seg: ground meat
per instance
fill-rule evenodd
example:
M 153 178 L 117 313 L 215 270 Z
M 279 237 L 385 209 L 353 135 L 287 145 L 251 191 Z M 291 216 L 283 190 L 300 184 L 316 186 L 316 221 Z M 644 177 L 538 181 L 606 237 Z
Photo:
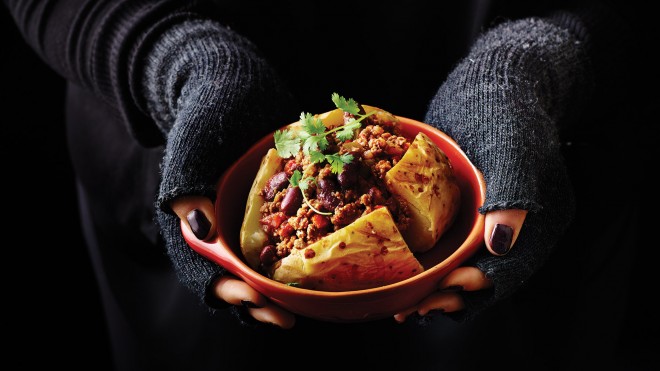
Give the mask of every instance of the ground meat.
M 396 135 L 389 132 L 385 132 L 382 126 L 378 125 L 368 125 L 359 133 L 357 141 L 361 146 L 365 148 L 364 155 L 365 159 L 373 159 L 386 156 L 391 164 L 399 161 L 401 157 L 409 147 L 410 143 L 405 137 Z
M 347 225 L 351 223 L 361 215 L 363 211 L 357 203 L 352 203 L 339 207 L 335 210 L 335 214 L 331 218 L 331 222 L 335 225 L 335 229 L 338 229 Z
M 290 238 L 286 238 L 281 241 L 276 245 L 277 255 L 278 258 L 281 259 L 289 255 L 293 247 L 296 240 L 296 238 L 294 237 L 288 237 Z
M 304 193 L 306 199 L 293 217 L 286 216 L 281 209 L 283 199 L 290 185 L 278 191 L 270 201 L 266 200 L 260 210 L 262 214 L 262 224 L 269 237 L 267 244 L 275 245 L 278 259 L 288 256 L 293 249 L 303 249 L 327 235 L 354 222 L 358 218 L 369 213 L 378 208 L 387 207 L 401 231 L 407 229 L 410 219 L 410 213 L 406 205 L 398 201 L 387 189 L 384 183 L 384 176 L 401 158 L 410 145 L 410 141 L 397 133 L 395 123 L 375 116 L 368 117 L 363 123 L 364 126 L 353 141 L 338 143 L 335 136 L 328 136 L 329 144 L 324 153 L 337 153 L 354 155 L 347 173 L 337 174 L 332 171 L 332 167 L 328 162 L 314 163 L 301 151 L 294 157 L 284 162 L 283 171 L 290 176 L 296 170 L 300 171 L 303 179 L 312 179 Z M 351 119 L 349 114 L 345 119 Z
M 374 175 L 380 179 L 384 179 L 386 173 L 392 168 L 392 164 L 390 161 L 386 160 L 381 160 L 377 162 L 373 168 Z

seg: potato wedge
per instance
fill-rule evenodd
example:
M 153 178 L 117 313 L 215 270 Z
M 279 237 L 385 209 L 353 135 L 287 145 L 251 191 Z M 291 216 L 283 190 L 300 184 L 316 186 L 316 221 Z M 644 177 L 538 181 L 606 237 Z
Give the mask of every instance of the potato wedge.
M 453 222 L 460 204 L 460 191 L 447 156 L 430 138 L 423 133 L 418 133 L 408 150 L 397 164 L 386 173 L 385 178 L 388 189 L 409 204 L 412 215 L 410 225 L 403 233 L 404 238 L 413 252 L 423 252 L 432 248 Z
M 246 207 L 240 238 L 241 249 L 247 263 L 254 269 L 277 281 L 310 289 L 326 291 L 342 291 L 366 289 L 394 283 L 423 272 L 424 268 L 414 254 L 431 249 L 454 221 L 460 202 L 460 192 L 448 158 L 442 150 L 423 133 L 419 133 L 412 142 L 405 143 L 406 152 L 398 158 L 384 175 L 380 184 L 384 193 L 370 190 L 363 198 L 353 195 L 339 202 L 347 202 L 345 209 L 316 218 L 304 214 L 312 211 L 317 215 L 326 213 L 314 208 L 313 204 L 327 211 L 339 207 L 331 203 L 339 197 L 326 189 L 337 187 L 330 176 L 328 181 L 313 183 L 307 206 L 298 210 L 298 214 L 287 213 L 288 220 L 281 221 L 280 198 L 272 204 L 280 215 L 272 213 L 277 224 L 265 223 L 272 229 L 271 241 L 261 225 L 262 217 L 261 209 L 265 202 L 261 192 L 274 174 L 283 170 L 285 160 L 279 157 L 274 147 L 265 155 L 251 188 Z M 379 197 L 394 197 L 408 207 L 394 209 L 396 217 L 406 221 L 407 228 L 400 231 L 384 199 L 377 205 L 369 205 L 371 212 L 360 217 L 350 215 L 355 210 L 361 213 L 360 205 L 368 204 Z M 371 113 L 369 123 L 395 132 L 398 121 L 395 115 L 376 107 L 363 105 L 364 112 Z M 345 123 L 345 113 L 339 109 L 316 115 L 329 130 Z M 261 264 L 260 253 L 266 244 L 277 244 L 277 255 L 286 250 L 284 258 Z M 299 243 L 319 229 L 327 233 L 325 222 L 344 227 L 316 237 L 309 242 Z M 315 178 L 320 171 L 307 161 L 301 178 Z M 359 147 L 352 155 L 361 156 L 366 145 L 356 140 L 341 144 Z M 287 127 L 294 133 L 304 129 L 301 120 Z M 372 174 L 363 172 L 359 181 L 376 181 Z M 340 220 L 355 217 L 346 225 Z M 347 183 L 360 185 L 364 193 L 364 183 Z
M 261 216 L 260 208 L 264 203 L 264 199 L 260 194 L 266 183 L 282 166 L 283 159 L 279 157 L 276 150 L 272 147 L 263 158 L 256 176 L 251 187 L 246 205 L 245 212 L 240 232 L 240 244 L 242 253 L 249 265 L 254 269 L 258 269 L 260 262 L 259 256 L 264 245 L 268 238 L 266 233 L 262 230 L 260 222 Z
M 274 265 L 270 273 L 272 279 L 304 288 L 327 291 L 341 291 L 365 289 L 389 284 L 406 279 L 422 272 L 424 268 L 411 252 L 394 222 L 388 209 L 383 207 L 359 218 L 349 225 L 311 244 L 303 249 L 293 249 L 291 254 Z

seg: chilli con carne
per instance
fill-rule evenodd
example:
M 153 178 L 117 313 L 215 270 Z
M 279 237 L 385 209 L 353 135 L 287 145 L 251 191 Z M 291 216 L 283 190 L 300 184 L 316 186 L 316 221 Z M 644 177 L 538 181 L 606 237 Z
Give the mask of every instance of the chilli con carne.
M 355 140 L 338 141 L 335 134 L 328 136 L 328 151 L 353 155 L 353 160 L 344 166 L 339 174 L 334 173 L 329 163 L 314 163 L 301 151 L 284 163 L 283 169 L 272 176 L 260 193 L 265 201 L 260 210 L 262 214 L 260 222 L 269 239 L 260 254 L 261 265 L 268 266 L 289 255 L 292 249 L 302 249 L 324 236 L 350 224 L 360 217 L 382 207 L 388 208 L 401 232 L 407 228 L 410 217 L 407 204 L 401 201 L 387 189 L 384 178 L 386 173 L 398 162 L 410 146 L 410 140 L 400 134 L 395 120 L 373 114 L 364 120 L 366 126 L 359 131 Z M 301 187 L 290 184 L 289 180 L 297 169 L 308 181 L 309 187 L 304 191 L 308 202 L 304 202 Z M 345 124 L 355 119 L 351 113 L 345 113 Z
M 429 137 L 420 132 L 413 139 L 403 135 L 398 117 L 376 107 L 366 106 L 333 94 L 332 99 L 338 109 L 318 115 L 302 113 L 299 121 L 274 133 L 275 148 L 270 148 L 263 158 L 249 194 L 240 235 L 241 252 L 249 266 L 276 281 L 304 288 L 329 291 L 344 291 L 376 287 L 400 281 L 425 271 L 414 254 L 430 250 L 452 223 L 459 206 L 460 192 L 448 158 Z

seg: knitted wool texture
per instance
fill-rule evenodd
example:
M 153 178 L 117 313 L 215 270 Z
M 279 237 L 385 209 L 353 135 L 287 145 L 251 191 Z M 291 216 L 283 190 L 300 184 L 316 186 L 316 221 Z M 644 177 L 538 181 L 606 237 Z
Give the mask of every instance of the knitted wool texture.
M 462 293 L 467 309 L 452 317 L 462 321 L 469 319 L 497 301 L 510 295 L 523 284 L 544 262 L 572 220 L 574 212 L 574 202 L 568 175 L 563 161 L 558 130 L 560 124 L 569 124 L 575 102 L 588 90 L 589 80 L 587 71 L 588 61 L 584 45 L 568 29 L 547 20 L 531 18 L 522 20 L 506 22 L 490 30 L 479 38 L 465 59 L 460 62 L 440 88 L 430 104 L 425 121 L 437 127 L 453 137 L 477 167 L 483 172 L 486 183 L 486 200 L 479 212 L 507 209 L 523 209 L 529 211 L 515 246 L 506 256 L 496 257 L 484 250 L 472 258 L 472 263 L 484 272 L 495 284 L 492 290 Z M 573 26 L 580 23 L 574 17 L 559 17 Z
M 560 151 L 558 125 L 570 118 L 572 100 L 578 98 L 587 85 L 586 58 L 583 44 L 565 27 L 543 19 L 526 19 L 505 23 L 492 29 L 479 38 L 466 58 L 459 63 L 431 101 L 425 121 L 436 126 L 454 138 L 485 176 L 487 187 L 486 201 L 480 212 L 519 207 L 530 211 L 514 249 L 504 257 L 494 257 L 485 252 L 476 255 L 471 261 L 495 282 L 492 290 L 463 294 L 467 309 L 451 316 L 460 321 L 467 320 L 519 288 L 543 263 L 571 220 L 574 206 L 571 189 Z M 158 199 L 158 221 L 180 280 L 213 307 L 222 306 L 206 290 L 223 269 L 192 252 L 181 236 L 179 221 L 166 206 L 169 201 L 180 195 L 199 194 L 214 198 L 215 182 L 223 169 L 256 139 L 294 115 L 290 98 L 273 72 L 248 41 L 213 22 L 190 20 L 166 31 L 150 51 L 143 83 L 148 109 L 168 139 L 162 167 L 162 182 Z M 575 23 L 576 18 L 564 17 Z
M 213 306 L 222 306 L 212 295 L 205 295 L 211 282 L 223 272 L 220 267 L 196 254 L 185 242 L 181 235 L 179 218 L 169 209 L 169 201 L 184 195 L 204 195 L 214 200 L 216 183 L 223 170 L 234 161 L 254 142 L 295 115 L 291 96 L 281 85 L 277 76 L 247 40 L 211 21 L 187 20 L 165 31 L 148 54 L 143 83 L 147 108 L 161 130 L 167 137 L 167 143 L 161 167 L 161 181 L 157 204 L 157 219 L 167 246 L 167 250 L 181 282 Z

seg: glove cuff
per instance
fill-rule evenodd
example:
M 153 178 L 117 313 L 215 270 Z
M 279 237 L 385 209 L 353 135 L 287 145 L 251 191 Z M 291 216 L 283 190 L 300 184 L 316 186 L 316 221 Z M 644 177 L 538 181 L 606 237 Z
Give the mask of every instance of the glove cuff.
M 180 220 L 176 215 L 172 215 L 157 209 L 156 215 L 157 221 L 167 249 L 167 253 L 172 262 L 178 278 L 181 283 L 199 297 L 201 301 L 207 304 L 212 308 L 223 308 L 222 301 L 213 299 L 213 293 L 209 291 L 214 281 L 225 273 L 225 269 L 203 258 L 187 245 L 181 233 Z
M 436 126 L 454 138 L 468 156 L 483 173 L 487 184 L 486 201 L 481 210 L 485 211 L 513 207 L 535 211 L 541 208 L 540 195 L 543 186 L 540 174 L 562 168 L 558 126 L 574 117 L 572 108 L 589 86 L 588 62 L 583 47 L 570 32 L 538 17 L 503 23 L 480 37 L 466 58 L 454 69 L 431 102 L 425 121 Z
M 178 196 L 195 194 L 214 198 L 216 183 L 222 171 L 235 160 L 254 142 L 275 128 L 284 124 L 287 118 L 296 117 L 285 107 L 291 107 L 293 101 L 273 71 L 250 42 L 214 21 L 190 19 L 177 24 L 166 30 L 154 44 L 148 56 L 142 84 L 146 109 L 167 139 L 165 155 L 161 168 L 162 181 L 156 207 L 171 213 L 168 203 Z

